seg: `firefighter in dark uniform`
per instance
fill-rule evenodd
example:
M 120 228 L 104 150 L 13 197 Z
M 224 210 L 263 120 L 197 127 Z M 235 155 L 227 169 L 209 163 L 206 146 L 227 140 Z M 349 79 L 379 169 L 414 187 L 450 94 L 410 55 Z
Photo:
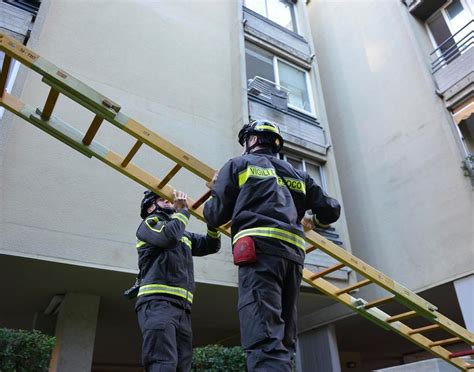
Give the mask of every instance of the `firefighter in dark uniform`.
M 139 259 L 138 296 L 136 307 L 139 325 L 143 336 L 142 354 L 144 366 L 148 372 L 167 371 L 190 371 L 192 359 L 192 342 L 191 309 L 195 286 L 192 256 L 203 256 L 218 252 L 220 248 L 220 233 L 215 229 L 209 228 L 206 236 L 185 231 L 190 215 L 187 205 L 187 195 L 181 192 L 175 192 L 173 204 L 147 190 L 141 205 L 141 216 L 143 220 L 137 231 L 137 247 Z
M 204 215 L 209 226 L 218 227 L 232 220 L 231 230 L 234 261 L 239 267 L 239 297 L 238 304 L 242 345 L 247 355 L 247 366 L 249 371 L 290 371 L 295 350 L 296 337 L 297 299 L 301 282 L 305 251 L 304 233 L 301 222 L 307 210 L 312 210 L 314 223 L 323 228 L 338 220 L 340 213 L 340 204 L 334 199 L 329 197 L 306 172 L 294 168 L 291 164 L 276 157 L 284 143 L 277 124 L 266 120 L 259 120 L 243 126 L 239 134 L 239 143 L 245 147 L 244 154 L 228 161 L 208 186 L 212 189 L 212 198 L 205 204 Z

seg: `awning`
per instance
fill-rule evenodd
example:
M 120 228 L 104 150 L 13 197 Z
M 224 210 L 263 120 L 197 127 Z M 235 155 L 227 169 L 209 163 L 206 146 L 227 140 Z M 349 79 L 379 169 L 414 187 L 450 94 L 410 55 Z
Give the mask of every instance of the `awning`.
M 458 124 L 463 120 L 467 119 L 472 115 L 474 114 L 474 97 L 472 98 L 471 98 L 462 105 L 453 110 L 453 118 L 456 124 Z

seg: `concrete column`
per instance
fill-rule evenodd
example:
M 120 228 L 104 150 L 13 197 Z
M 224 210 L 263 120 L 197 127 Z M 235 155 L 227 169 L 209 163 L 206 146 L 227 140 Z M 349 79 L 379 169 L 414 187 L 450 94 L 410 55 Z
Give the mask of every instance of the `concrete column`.
M 59 310 L 55 333 L 56 339 L 56 344 L 52 354 L 49 372 L 82 372 L 91 370 L 94 346 L 95 334 L 100 300 L 99 296 L 75 293 L 67 293 Z
M 329 371 L 334 372 L 341 372 L 340 362 L 335 331 L 334 326 L 329 325 L 300 334 L 298 338 L 297 365 L 299 372 L 325 372 Z
M 454 285 L 458 300 L 466 327 L 470 332 L 474 332 L 474 275 L 470 275 L 470 276 L 462 278 L 458 280 L 454 281 Z

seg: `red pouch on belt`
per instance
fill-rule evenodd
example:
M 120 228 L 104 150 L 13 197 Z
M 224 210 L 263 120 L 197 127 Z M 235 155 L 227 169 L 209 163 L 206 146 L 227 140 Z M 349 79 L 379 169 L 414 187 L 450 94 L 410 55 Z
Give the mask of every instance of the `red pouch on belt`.
M 233 260 L 235 265 L 241 266 L 249 264 L 254 263 L 258 260 L 257 259 L 254 240 L 250 237 L 244 237 L 237 240 L 233 247 Z

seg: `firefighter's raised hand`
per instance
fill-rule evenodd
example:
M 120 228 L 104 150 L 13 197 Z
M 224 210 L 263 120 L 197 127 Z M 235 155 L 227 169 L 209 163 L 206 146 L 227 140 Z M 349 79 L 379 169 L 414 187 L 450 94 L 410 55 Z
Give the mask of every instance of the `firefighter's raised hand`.
M 175 190 L 174 192 L 173 190 L 173 198 L 174 196 L 173 204 L 176 209 L 186 209 L 188 208 L 187 199 L 187 194 L 181 191 L 179 191 Z
M 313 215 L 306 213 L 303 218 L 302 217 L 301 223 L 303 226 L 305 232 L 309 231 L 315 228 L 315 225 L 313 219 Z
M 206 185 L 211 191 L 214 187 L 215 183 L 217 179 L 218 173 L 218 172 L 217 170 L 214 174 L 213 178 L 210 181 L 206 182 Z

